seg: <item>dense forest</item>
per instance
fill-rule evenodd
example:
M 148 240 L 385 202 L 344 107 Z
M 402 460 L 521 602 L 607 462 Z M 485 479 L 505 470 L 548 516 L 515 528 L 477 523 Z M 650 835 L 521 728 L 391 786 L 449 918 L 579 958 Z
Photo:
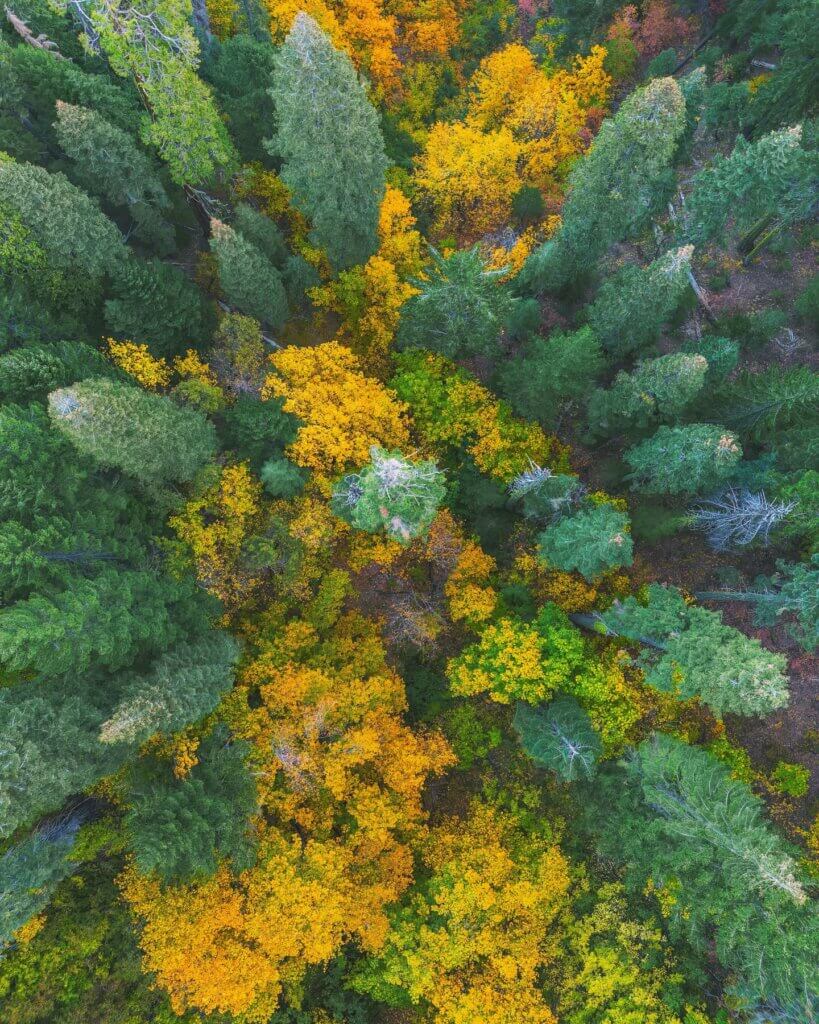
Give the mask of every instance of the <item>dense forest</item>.
M 819 840 L 815 650 L 819 644 L 819 233 L 819 6 L 812 0 L 140 0 L 8 0 L 0 17 L 0 1021 L 25 1024 L 816 1024 L 819 1008 Z

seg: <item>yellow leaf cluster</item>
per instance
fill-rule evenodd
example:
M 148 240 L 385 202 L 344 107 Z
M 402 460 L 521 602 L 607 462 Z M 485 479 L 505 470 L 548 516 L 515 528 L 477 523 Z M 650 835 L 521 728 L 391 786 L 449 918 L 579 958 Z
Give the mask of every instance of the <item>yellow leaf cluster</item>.
M 454 621 L 464 621 L 467 625 L 475 626 L 489 619 L 496 608 L 498 597 L 497 593 L 489 582 L 489 577 L 496 567 L 494 559 L 488 555 L 473 541 L 467 540 L 445 585 L 444 592 L 448 602 L 449 614 Z
M 587 57 L 577 57 L 570 69 L 546 70 L 537 66 L 532 52 L 520 43 L 513 43 L 485 58 L 470 82 L 472 94 L 466 122 L 481 131 L 491 133 L 506 127 L 521 145 L 521 178 L 549 193 L 554 189 L 555 176 L 564 177 L 572 159 L 581 154 L 591 142 L 591 133 L 587 125 L 590 108 L 606 108 L 613 83 L 604 68 L 606 49 L 595 45 Z
M 438 122 L 430 129 L 424 150 L 418 159 L 414 182 L 422 196 L 433 210 L 433 232 L 440 237 L 454 236 L 460 241 L 467 241 L 503 227 L 510 219 L 512 198 L 520 186 L 518 163 L 524 149 L 506 126 L 487 132 L 462 122 L 448 123 Z
M 198 580 L 206 589 L 224 601 L 228 609 L 237 607 L 247 596 L 255 581 L 238 567 L 243 543 L 260 526 L 262 517 L 261 486 L 253 477 L 246 463 L 240 463 L 217 470 L 219 478 L 186 503 L 182 511 L 168 521 L 178 540 L 178 544 L 173 550 L 179 555 L 185 553 L 194 566 Z
M 559 472 L 568 470 L 567 451 L 554 437 L 545 435 L 541 427 L 514 416 L 508 405 L 444 357 L 431 353 L 409 353 L 392 384 L 410 406 L 415 426 L 432 447 L 449 446 L 466 447 L 480 471 L 506 484 L 534 462 Z
M 540 837 L 523 834 L 512 816 L 493 807 L 476 802 L 465 820 L 450 820 L 432 832 L 423 857 L 432 874 L 429 884 L 411 902 L 411 914 L 394 923 L 379 964 L 386 981 L 400 984 L 414 1002 L 424 999 L 433 1007 L 435 1024 L 553 1024 L 554 1018 L 541 996 L 538 973 L 554 954 L 553 922 L 565 904 L 569 883 L 568 864 L 558 849 Z
M 319 476 L 328 479 L 350 468 L 363 466 L 368 462 L 370 446 L 377 445 L 388 449 L 406 447 L 409 441 L 405 407 L 384 385 L 362 373 L 357 358 L 349 349 L 333 342 L 309 348 L 289 347 L 274 354 L 270 359 L 275 372 L 268 377 L 262 390 L 262 397 L 277 396 L 284 400 L 284 409 L 299 418 L 303 424 L 287 454 L 296 464 L 311 469 Z
M 171 369 L 164 359 L 153 357 L 146 344 L 137 344 L 130 341 L 119 341 L 109 337 L 107 341 L 108 353 L 113 362 L 145 388 L 151 390 L 167 386 L 171 379 Z

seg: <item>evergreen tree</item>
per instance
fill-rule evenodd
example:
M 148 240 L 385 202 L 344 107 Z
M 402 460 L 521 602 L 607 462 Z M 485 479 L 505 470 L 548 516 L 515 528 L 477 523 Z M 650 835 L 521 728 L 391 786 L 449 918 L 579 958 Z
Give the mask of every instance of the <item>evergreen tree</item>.
M 260 470 L 260 476 L 267 492 L 274 498 L 293 498 L 303 490 L 307 477 L 306 472 L 284 457 L 275 457 L 266 461 Z
M 604 122 L 590 150 L 575 166 L 569 177 L 569 193 L 562 210 L 562 225 L 555 237 L 533 252 L 520 275 L 521 285 L 535 291 L 561 288 L 585 270 L 590 270 L 614 243 L 640 230 L 656 207 L 669 178 L 669 168 L 686 123 L 685 101 L 678 85 L 672 78 L 655 79 L 626 98 L 614 117 Z
M 718 715 L 728 712 L 762 716 L 787 705 L 789 699 L 785 657 L 764 649 L 757 640 L 723 624 L 719 615 L 699 607 L 687 605 L 677 589 L 653 584 L 648 587 L 648 603 L 644 607 L 632 596 L 596 617 L 604 632 L 628 638 L 644 645 L 639 661 L 646 671 L 646 682 L 662 691 L 675 693 L 685 700 L 698 696 Z
M 134 81 L 153 117 L 142 125 L 142 140 L 156 148 L 162 158 L 167 161 L 172 179 L 178 184 L 191 186 L 209 181 L 221 170 L 229 170 L 235 162 L 235 153 L 226 128 L 219 115 L 209 88 L 196 73 L 199 62 L 199 46 L 193 29 L 190 0 L 162 0 L 158 5 L 148 0 L 139 0 L 126 9 L 106 0 L 93 0 L 87 13 L 84 8 L 83 27 L 93 49 L 102 50 L 115 74 Z
M 615 567 L 632 565 L 633 545 L 629 531 L 630 525 L 628 516 L 611 505 L 606 504 L 593 504 L 561 519 L 538 536 L 538 555 L 543 562 L 564 572 L 579 571 L 590 583 L 606 571 Z
M 373 446 L 370 451 L 371 463 L 360 472 L 344 477 L 334 490 L 332 501 L 335 512 L 358 529 L 374 533 L 384 530 L 389 538 L 405 544 L 426 533 L 444 497 L 445 487 L 443 474 L 432 461 L 413 463 L 406 459 L 398 452 L 392 452 Z
M 236 231 L 259 250 L 266 259 L 275 267 L 281 269 L 288 257 L 288 250 L 283 235 L 273 220 L 259 212 L 247 203 L 239 203 L 236 208 L 233 225 Z
M 97 350 L 88 345 L 77 342 L 60 342 L 54 345 L 20 348 L 0 356 L 0 400 L 24 403 L 33 399 L 43 400 L 50 391 L 91 376 L 117 376 L 118 372 Z
M 0 762 L 0 837 L 8 837 L 22 825 L 28 824 L 41 815 L 58 809 L 70 795 L 81 792 L 104 776 L 118 769 L 135 748 L 122 744 L 104 746 L 97 738 L 99 729 L 117 698 L 117 679 L 96 670 L 37 681 L 34 685 L 28 681 L 0 688 L 0 726 L 4 740 L 4 755 Z
M 328 38 L 311 17 L 301 11 L 295 18 L 292 27 L 276 58 L 271 94 L 276 108 L 277 123 L 273 140 L 268 144 L 271 154 L 283 160 L 282 179 L 292 192 L 295 205 L 312 221 L 311 241 L 325 250 L 337 270 L 364 262 L 377 247 L 377 226 L 379 207 L 385 191 L 384 174 L 388 164 L 377 117 L 347 55 L 334 49 Z
M 554 427 L 562 410 L 572 401 L 582 398 L 603 370 L 604 362 L 599 341 L 588 326 L 571 333 L 554 332 L 548 339 L 534 337 L 516 358 L 505 360 L 499 370 L 498 379 L 501 392 L 520 416 L 539 420 L 547 429 Z
M 672 354 L 640 363 L 631 374 L 620 370 L 611 388 L 594 390 L 589 400 L 588 409 L 589 428 L 594 436 L 609 436 L 628 430 L 642 430 L 663 420 L 675 422 L 703 389 L 708 369 L 707 360 L 701 355 Z
M 751 603 L 756 611 L 755 624 L 761 626 L 772 626 L 778 624 L 781 616 L 795 616 L 796 621 L 788 627 L 791 634 L 808 651 L 815 650 L 819 643 L 819 554 L 815 554 L 809 563 L 790 564 L 786 562 L 777 562 L 777 572 L 770 576 L 761 576 L 756 579 L 752 587 L 740 590 L 731 589 L 695 593 L 697 598 L 704 601 L 722 601 Z
M 214 709 L 220 697 L 231 686 L 233 665 L 238 655 L 237 645 L 226 633 L 212 631 L 201 637 L 175 645 L 162 653 L 145 673 L 133 673 L 120 677 L 119 686 L 122 696 L 109 717 L 100 727 L 100 742 L 107 744 L 143 742 L 156 732 L 171 733 L 199 720 Z
M 534 707 L 525 703 L 517 703 L 513 724 L 518 733 L 522 747 L 535 762 L 554 771 L 567 782 L 580 778 L 590 779 L 596 774 L 596 765 L 602 749 L 600 740 L 592 727 L 587 714 L 573 698 L 561 697 L 544 706 Z
M 44 825 L 8 849 L 0 858 L 0 953 L 14 941 L 15 932 L 46 906 L 59 882 L 73 872 L 77 865 L 66 859 L 73 846 L 81 820 L 79 815 L 70 815 Z
M 554 474 L 547 468 L 540 467 L 532 463 L 529 468 L 515 477 L 508 489 L 509 496 L 512 501 L 521 501 L 524 516 L 535 521 L 547 522 L 557 520 L 567 514 L 584 500 L 584 489 L 576 476 L 565 474 Z
M 237 34 L 222 41 L 212 60 L 208 61 L 203 69 L 205 76 L 213 85 L 220 108 L 227 116 L 230 132 L 244 163 L 268 162 L 269 158 L 263 139 L 275 119 L 275 108 L 269 87 L 275 60 L 275 50 L 266 39 L 256 40 L 245 34 Z
M 257 810 L 256 788 L 244 760 L 250 748 L 244 742 L 231 742 L 223 725 L 215 729 L 197 750 L 197 763 L 185 779 L 176 779 L 167 763 L 140 765 L 133 774 L 129 809 L 125 819 L 137 865 L 145 873 L 156 872 L 164 882 L 188 881 L 213 875 L 222 859 L 230 856 L 237 871 L 250 866 L 252 850 L 248 820 Z
M 106 327 L 112 334 L 149 347 L 152 353 L 158 356 L 170 356 L 183 353 L 192 342 L 201 339 L 206 333 L 206 318 L 201 292 L 178 267 L 157 259 L 143 260 L 133 256 L 114 270 L 110 299 L 105 302 L 104 311 Z
M 210 244 L 216 257 L 219 269 L 219 279 L 228 301 L 242 312 L 269 324 L 275 328 L 281 328 L 287 317 L 287 299 L 280 274 L 258 248 L 240 233 L 222 222 L 213 219 L 211 223 L 212 234 Z
M 64 434 L 81 453 L 89 456 L 102 465 L 119 468 L 144 484 L 160 484 L 190 480 L 213 454 L 216 448 L 215 429 L 197 410 L 176 405 L 168 399 L 119 382 L 96 377 L 50 393 L 48 398 L 49 414 L 56 428 Z
M 764 822 L 761 802 L 745 784 L 732 778 L 730 770 L 707 752 L 668 736 L 658 735 L 643 741 L 624 771 L 610 768 L 588 792 L 584 806 L 602 854 L 626 865 L 626 882 L 633 891 L 643 892 L 649 879 L 653 890 L 672 896 L 667 905 L 667 925 L 675 939 L 687 939 L 700 949 L 712 948 L 721 964 L 733 975 L 732 987 L 748 1008 L 769 999 L 808 1005 L 816 993 L 815 954 L 818 938 L 816 917 L 807 901 L 793 851 Z
M 0 154 L 0 204 L 14 211 L 46 256 L 50 268 L 76 274 L 78 271 L 92 279 L 99 279 L 123 260 L 126 250 L 120 231 L 101 211 L 97 202 L 71 184 L 62 173 L 51 174 L 42 167 L 18 163 Z
M 730 477 L 742 456 L 742 450 L 734 434 L 721 427 L 705 424 L 693 424 L 679 427 L 661 426 L 653 436 L 625 452 L 624 458 L 630 469 L 634 489 L 653 494 L 698 494 L 713 488 Z
M 186 635 L 188 626 L 204 626 L 191 582 L 177 582 L 143 570 L 120 570 L 105 566 L 94 578 L 76 577 L 67 588 L 53 595 L 35 594 L 0 610 L 0 661 L 7 670 L 36 672 L 46 676 L 85 671 L 93 664 L 112 670 L 130 665 L 141 654 L 158 652 Z
M 721 389 L 714 398 L 727 425 L 758 440 L 769 440 L 776 437 L 778 433 L 792 427 L 819 427 L 819 373 L 806 366 L 784 368 L 772 366 L 758 373 L 746 371 Z
M 688 286 L 693 247 L 686 246 L 666 253 L 645 268 L 630 266 L 624 268 L 603 284 L 588 312 L 589 324 L 607 352 L 618 359 L 639 350 L 656 340 L 662 325 L 675 310 Z
M 135 236 L 165 255 L 174 250 L 174 233 L 160 211 L 166 211 L 171 204 L 156 170 L 149 158 L 137 146 L 130 136 L 92 110 L 58 101 L 55 127 L 58 140 L 63 150 L 73 162 L 72 175 L 80 186 L 114 206 L 126 207 L 134 220 Z
M 401 347 L 419 347 L 438 352 L 449 358 L 476 355 L 496 356 L 505 321 L 512 309 L 513 301 L 507 290 L 498 281 L 504 270 L 488 270 L 477 248 L 455 252 L 445 257 L 432 248 L 432 263 L 422 279 L 413 282 L 418 291 L 403 304 L 397 339 Z
M 718 156 L 704 169 L 695 176 L 692 191 L 686 205 L 689 217 L 688 236 L 697 244 L 723 238 L 729 218 L 733 220 L 735 232 L 749 231 L 763 218 L 772 218 L 764 222 L 763 227 L 768 229 L 774 221 L 781 226 L 810 217 L 816 205 L 815 184 L 819 166 L 819 153 L 801 148 L 802 129 L 798 126 L 772 132 L 752 144 L 740 136 L 730 157 Z

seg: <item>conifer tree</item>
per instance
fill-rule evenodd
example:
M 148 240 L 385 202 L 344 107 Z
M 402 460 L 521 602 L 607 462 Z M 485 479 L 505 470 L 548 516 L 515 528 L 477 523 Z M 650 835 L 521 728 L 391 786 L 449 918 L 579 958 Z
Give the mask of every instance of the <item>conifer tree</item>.
M 16 162 L 0 154 L 0 204 L 14 212 L 46 255 L 50 268 L 71 273 L 80 272 L 98 280 L 122 261 L 127 253 L 120 231 L 101 211 L 96 201 L 70 183 L 62 173 L 50 173 L 42 167 Z
M 60 342 L 49 346 L 39 345 L 16 349 L 0 356 L 0 400 L 24 403 L 34 399 L 43 400 L 50 391 L 88 377 L 117 376 L 117 371 L 97 350 L 88 345 L 78 342 Z
M 287 318 L 287 299 L 280 274 L 261 251 L 242 234 L 220 221 L 214 219 L 211 223 L 212 234 L 210 244 L 218 262 L 220 283 L 229 302 L 244 313 L 279 329 Z
M 153 246 L 160 254 L 166 254 L 174 249 L 174 232 L 162 215 L 171 205 L 155 166 L 145 153 L 141 151 L 130 136 L 92 110 L 58 101 L 56 106 L 57 118 L 55 129 L 60 146 L 73 162 L 73 178 L 86 190 L 113 205 L 127 208 L 135 223 L 135 236 Z
M 629 530 L 630 526 L 628 515 L 609 504 L 590 504 L 574 513 L 563 517 L 538 536 L 538 556 L 546 564 L 565 572 L 578 571 L 590 582 L 611 568 L 632 565 L 633 546 Z
M 589 399 L 588 410 L 589 427 L 593 435 L 602 437 L 609 436 L 628 430 L 640 430 L 662 421 L 675 422 L 683 411 L 691 404 L 704 387 L 709 364 L 703 355 L 677 353 L 641 362 L 631 374 L 620 370 L 611 387 L 594 391 Z
M 700 607 L 687 605 L 678 590 L 653 584 L 648 589 L 648 604 L 643 606 L 632 596 L 596 617 L 604 632 L 628 638 L 644 645 L 639 661 L 646 671 L 646 682 L 663 691 L 675 693 L 685 700 L 697 696 L 718 715 L 728 712 L 762 716 L 787 705 L 789 699 L 785 657 L 762 648 L 759 641 L 723 624 L 720 615 Z
M 142 570 L 118 570 L 107 566 L 92 578 L 75 577 L 67 588 L 53 595 L 35 594 L 0 610 L 0 664 L 12 671 L 33 671 L 45 676 L 84 672 L 94 664 L 112 670 L 130 665 L 141 654 L 158 652 L 187 634 L 187 623 L 203 625 L 194 596 L 194 587 L 189 581 L 179 582 Z
M 760 800 L 709 753 L 669 736 L 656 735 L 642 743 L 624 771 L 608 770 L 588 791 L 587 815 L 602 854 L 626 865 L 626 884 L 635 891 L 644 892 L 649 878 L 653 891 L 673 897 L 667 904 L 667 924 L 673 937 L 690 941 L 698 949 L 712 948 L 721 964 L 733 975 L 731 987 L 749 1009 L 769 999 L 808 1006 L 815 992 L 815 951 L 819 937 L 819 923 L 808 900 L 794 853 L 765 822 Z
M 555 237 L 533 252 L 520 275 L 521 285 L 533 291 L 561 288 L 583 271 L 591 269 L 615 242 L 639 230 L 650 215 L 662 194 L 678 141 L 685 130 L 686 120 L 685 100 L 676 81 L 671 78 L 653 80 L 627 97 L 614 117 L 604 122 L 590 150 L 576 165 L 569 178 L 570 191 L 562 211 L 562 225 Z
M 252 847 L 249 831 L 249 818 L 257 809 L 256 787 L 244 761 L 250 746 L 243 742 L 231 742 L 226 729 L 222 726 L 216 728 L 202 743 L 197 752 L 197 763 L 186 778 L 176 780 L 168 763 L 139 765 L 133 773 L 129 809 L 125 821 L 139 870 L 147 874 L 155 872 L 166 882 L 187 881 L 211 876 L 225 857 L 230 857 L 237 871 L 250 866 Z
M 370 532 L 384 531 L 392 539 L 404 544 L 426 533 L 444 497 L 445 487 L 443 474 L 432 461 L 414 463 L 406 459 L 398 452 L 390 452 L 374 445 L 370 451 L 372 462 L 359 473 L 345 476 L 335 488 L 332 501 L 334 510 L 355 527 Z
M 213 454 L 216 447 L 215 430 L 202 414 L 192 408 L 178 406 L 168 399 L 119 382 L 96 377 L 50 393 L 48 401 L 50 416 L 56 428 L 63 433 L 82 454 L 89 456 L 102 465 L 119 468 L 146 485 L 189 481 Z
M 624 458 L 630 469 L 633 489 L 653 494 L 695 494 L 710 490 L 731 476 L 742 456 L 742 450 L 735 435 L 721 427 L 707 424 L 692 424 L 678 427 L 661 426 L 653 436 L 625 452 Z
M 645 268 L 630 266 L 624 268 L 603 284 L 594 302 L 589 309 L 589 324 L 606 351 L 617 359 L 639 350 L 657 339 L 663 322 L 673 313 L 688 286 L 693 246 L 686 246 L 668 252 Z
M 516 358 L 504 360 L 498 372 L 498 381 L 501 392 L 519 415 L 537 420 L 548 428 L 553 428 L 563 408 L 571 402 L 584 396 L 603 369 L 604 361 L 599 341 L 588 326 L 571 333 L 556 332 L 547 338 L 534 337 Z
M 156 732 L 171 733 L 197 721 L 214 709 L 222 693 L 231 686 L 233 665 L 238 655 L 237 643 L 225 633 L 212 631 L 201 637 L 174 645 L 159 656 L 145 673 L 132 673 L 121 677 L 119 684 L 122 697 L 100 728 L 99 739 L 104 744 L 143 742 Z
M 516 707 L 513 724 L 519 735 L 521 744 L 528 755 L 537 763 L 554 771 L 567 782 L 580 778 L 591 779 L 596 771 L 596 764 L 601 752 L 601 742 L 591 725 L 587 714 L 573 698 L 561 697 L 546 705 L 534 707 L 525 703 L 519 703 Z
M 810 217 L 816 206 L 815 182 L 819 169 L 819 158 L 815 150 L 807 150 L 802 147 L 802 127 L 796 126 L 775 131 L 751 143 L 740 136 L 730 157 L 718 156 L 694 178 L 693 189 L 686 205 L 689 217 L 688 236 L 697 244 L 722 238 L 729 218 L 733 219 L 736 231 L 747 231 L 763 218 L 772 218 L 762 227 L 769 227 L 774 220 L 781 226 Z
M 0 858 L 0 954 L 13 942 L 15 932 L 46 906 L 59 882 L 72 873 L 78 866 L 66 858 L 73 846 L 81 819 L 79 815 L 70 815 L 42 826 L 12 846 Z
M 497 356 L 497 348 L 505 321 L 512 309 L 513 300 L 499 280 L 504 270 L 488 270 L 477 248 L 455 252 L 445 257 L 432 248 L 432 263 L 427 269 L 423 278 L 412 282 L 418 291 L 403 304 L 397 340 L 400 346 L 423 348 L 438 352 L 449 358 L 476 355 Z
M 162 0 L 158 3 L 140 0 L 126 8 L 110 0 L 90 0 L 86 3 L 67 4 L 77 15 L 93 50 L 104 53 L 116 74 L 133 80 L 152 114 L 150 121 L 142 123 L 143 140 L 154 146 L 168 165 L 172 179 L 178 184 L 191 186 L 208 182 L 220 170 L 229 170 L 235 161 L 236 155 L 225 126 L 220 118 L 210 89 L 198 75 L 199 47 L 193 27 L 191 0 Z
M 312 221 L 311 240 L 326 251 L 337 270 L 365 262 L 377 247 L 378 210 L 385 191 L 384 177 L 387 161 L 377 117 L 347 55 L 334 49 L 329 39 L 309 15 L 299 12 L 277 57 L 271 92 L 276 108 L 276 132 L 269 146 L 271 154 L 283 160 L 282 178 L 292 192 L 295 205 Z

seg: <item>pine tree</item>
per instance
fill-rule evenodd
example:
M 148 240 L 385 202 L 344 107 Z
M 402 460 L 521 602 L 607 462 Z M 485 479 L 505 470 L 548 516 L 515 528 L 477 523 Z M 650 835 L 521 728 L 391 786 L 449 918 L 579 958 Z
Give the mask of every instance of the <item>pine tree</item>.
M 423 278 L 412 282 L 419 292 L 410 296 L 402 308 L 397 340 L 401 348 L 418 347 L 438 352 L 449 358 L 477 355 L 495 356 L 504 324 L 512 309 L 513 299 L 498 279 L 504 271 L 487 269 L 477 248 L 453 252 L 445 257 L 432 248 L 432 261 Z
M 573 401 L 583 397 L 603 370 L 604 362 L 599 341 L 588 326 L 571 333 L 556 332 L 547 339 L 537 337 L 531 340 L 516 358 L 504 360 L 498 372 L 500 391 L 519 415 L 537 420 L 547 428 L 554 428 L 562 410 Z
M 744 372 L 717 392 L 714 398 L 727 425 L 757 440 L 769 440 L 776 437 L 779 432 L 794 427 L 819 427 L 819 373 L 806 366 L 786 368 L 772 366 L 758 373 Z
M 759 224 L 760 235 L 774 223 L 783 226 L 809 217 L 816 206 L 815 182 L 819 167 L 817 152 L 801 148 L 802 128 L 797 126 L 775 131 L 752 143 L 739 136 L 730 157 L 718 156 L 694 177 L 693 188 L 687 203 L 689 223 L 685 233 L 697 244 L 723 238 L 729 218 L 733 219 L 735 232 L 748 231 Z
M 419 536 L 425 535 L 444 497 L 445 487 L 443 474 L 432 461 L 414 463 L 406 459 L 398 452 L 392 452 L 373 446 L 370 451 L 371 463 L 360 472 L 343 478 L 333 492 L 332 504 L 336 513 L 359 529 L 374 533 L 382 530 L 392 539 L 404 545 Z
M 530 256 L 519 279 L 523 286 L 534 291 L 560 288 L 585 271 L 590 270 L 614 243 L 640 230 L 659 201 L 669 178 L 669 169 L 677 144 L 685 129 L 686 119 L 685 101 L 677 83 L 672 78 L 656 79 L 630 95 L 622 104 L 614 117 L 604 122 L 590 150 L 576 165 L 569 177 L 570 191 L 562 211 L 562 225 L 558 233 Z
M 277 270 L 254 244 L 233 228 L 214 219 L 211 223 L 212 234 L 210 244 L 218 262 L 220 283 L 229 302 L 241 311 L 278 329 L 283 325 L 287 317 L 287 300 L 281 276 Z
M 116 337 L 125 338 L 138 344 L 146 344 L 155 356 L 171 356 L 183 353 L 193 341 L 197 341 L 207 335 L 207 322 L 201 292 L 178 267 L 157 259 L 143 260 L 133 256 L 118 267 L 113 274 L 110 297 L 105 301 L 104 314 L 107 329 Z
M 54 345 L 29 347 L 17 349 L 0 356 L 0 400 L 24 403 L 33 399 L 43 400 L 50 391 L 88 377 L 117 376 L 117 371 L 97 350 L 88 345 L 78 342 L 60 342 Z
M 66 436 L 81 453 L 89 456 L 102 465 L 119 468 L 144 484 L 158 484 L 187 481 L 211 458 L 216 448 L 215 429 L 197 410 L 176 405 L 168 399 L 119 382 L 99 378 L 87 380 L 51 393 L 48 398 L 49 414 L 55 427 Z
M 124 260 L 126 250 L 120 231 L 101 211 L 97 202 L 72 185 L 62 173 L 51 174 L 42 167 L 16 162 L 0 154 L 0 204 L 15 212 L 46 256 L 50 268 L 68 273 L 81 273 L 98 280 Z
M 186 635 L 188 621 L 204 626 L 202 612 L 197 606 L 193 585 L 189 581 L 179 582 L 142 570 L 118 570 L 107 566 L 92 578 L 75 577 L 65 589 L 53 595 L 35 594 L 0 610 L 0 662 L 7 670 L 36 672 L 44 676 L 83 672 L 94 664 L 112 670 L 130 665 L 141 654 L 158 652 Z
M 695 494 L 710 490 L 730 477 L 742 456 L 742 450 L 734 434 L 721 427 L 707 424 L 693 424 L 677 427 L 661 426 L 653 436 L 625 452 L 624 459 L 629 466 L 633 489 L 652 494 Z
M 310 16 L 300 11 L 277 56 L 271 92 L 275 105 L 277 122 L 273 140 L 268 144 L 271 154 L 283 160 L 282 178 L 292 192 L 295 205 L 312 221 L 311 241 L 325 250 L 337 270 L 364 262 L 376 250 L 378 213 L 385 189 L 384 174 L 388 163 L 377 117 L 347 55 L 335 50 L 325 34 Z
M 633 372 L 619 371 L 611 388 L 594 390 L 589 400 L 588 409 L 589 428 L 594 436 L 604 437 L 630 430 L 640 430 L 663 421 L 675 422 L 703 389 L 708 371 L 707 359 L 699 354 L 689 355 L 678 353 L 641 362 Z
M 188 881 L 211 876 L 224 858 L 230 857 L 236 871 L 249 867 L 252 860 L 252 846 L 249 830 L 249 819 L 257 810 L 256 787 L 244 761 L 250 749 L 245 742 L 231 742 L 224 726 L 215 729 L 197 750 L 197 763 L 185 779 L 175 779 L 167 763 L 140 765 L 133 774 L 128 811 L 124 820 L 139 869 L 146 874 L 156 872 L 164 882 Z
M 621 358 L 655 341 L 663 323 L 675 310 L 688 286 L 693 246 L 687 246 L 668 252 L 645 268 L 630 266 L 624 268 L 603 284 L 594 302 L 588 309 L 589 324 L 606 351 L 616 358 Z
M 734 601 L 750 603 L 755 607 L 755 625 L 770 626 L 776 625 L 782 616 L 795 616 L 797 621 L 789 626 L 789 632 L 808 651 L 815 650 L 819 643 L 819 554 L 814 554 L 810 562 L 793 564 L 781 561 L 777 562 L 777 572 L 770 576 L 760 576 L 754 582 L 753 586 L 746 589 L 697 592 L 695 596 L 702 601 Z
M 107 744 L 143 742 L 156 732 L 171 733 L 199 720 L 214 709 L 222 693 L 231 687 L 233 665 L 238 655 L 236 642 L 224 632 L 212 631 L 199 638 L 177 644 L 160 654 L 145 673 L 134 673 L 121 677 L 120 684 L 122 696 L 109 717 L 100 727 L 100 742 Z
M 126 207 L 134 220 L 136 236 L 164 255 L 174 250 L 174 233 L 160 211 L 166 211 L 171 204 L 155 166 L 145 153 L 141 151 L 130 136 L 92 110 L 58 101 L 55 128 L 60 147 L 73 162 L 72 175 L 80 186 L 114 206 Z
M 591 725 L 587 714 L 573 698 L 561 697 L 544 706 L 533 707 L 525 703 L 520 703 L 516 706 L 513 724 L 518 733 L 522 747 L 535 762 L 554 771 L 567 782 L 580 778 L 590 779 L 596 774 L 596 765 L 601 753 L 601 742 Z
M 565 572 L 579 571 L 589 583 L 609 569 L 631 565 L 633 556 L 633 545 L 629 530 L 630 524 L 627 514 L 608 504 L 591 504 L 574 513 L 565 516 L 538 536 L 538 557 L 546 564 Z
M 683 701 L 697 696 L 719 716 L 726 712 L 762 716 L 787 705 L 789 699 L 785 657 L 762 648 L 760 642 L 724 624 L 720 615 L 700 607 L 687 605 L 678 590 L 653 584 L 648 589 L 648 603 L 644 607 L 632 596 L 596 617 L 605 632 L 629 638 L 645 646 L 638 662 L 646 672 L 646 682 L 660 690 L 677 694 Z
M 586 814 L 602 854 L 626 865 L 626 882 L 633 891 L 644 892 L 647 884 L 663 898 L 672 938 L 688 940 L 701 949 L 712 948 L 723 967 L 734 975 L 731 987 L 748 1008 L 767 1000 L 808 1004 L 815 989 L 815 948 L 819 939 L 817 918 L 809 904 L 793 850 L 778 837 L 764 819 L 761 801 L 709 753 L 668 736 L 658 735 L 643 741 L 625 771 L 610 769 L 587 791 Z

